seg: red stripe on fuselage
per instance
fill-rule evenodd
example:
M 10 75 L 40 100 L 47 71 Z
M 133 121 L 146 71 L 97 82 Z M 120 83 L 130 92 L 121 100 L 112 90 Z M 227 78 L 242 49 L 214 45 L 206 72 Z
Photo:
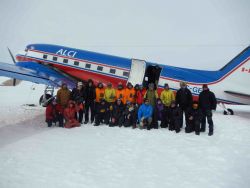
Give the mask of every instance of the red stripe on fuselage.
M 99 74 L 90 70 L 84 70 L 68 66 L 66 66 L 52 62 L 46 62 L 44 61 L 31 58 L 19 56 L 17 56 L 17 60 L 20 61 L 31 61 L 41 63 L 46 63 L 51 64 L 55 67 L 69 75 L 77 78 L 81 80 L 85 80 L 92 79 L 96 85 L 99 82 L 106 83 L 111 82 L 113 86 L 117 86 L 119 82 L 121 82 L 126 85 L 127 79 L 124 78 L 124 79 L 114 77 L 107 75 Z

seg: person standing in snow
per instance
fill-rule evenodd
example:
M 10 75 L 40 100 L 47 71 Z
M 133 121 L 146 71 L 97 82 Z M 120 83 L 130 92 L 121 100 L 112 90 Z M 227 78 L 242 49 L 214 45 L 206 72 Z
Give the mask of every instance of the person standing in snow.
M 187 123 L 188 123 L 187 114 L 187 110 L 192 107 L 193 99 L 192 100 L 192 95 L 191 91 L 187 88 L 187 84 L 184 82 L 180 82 L 180 88 L 177 92 L 176 95 L 176 104 L 181 108 L 182 112 L 185 116 L 186 124 L 186 126 L 188 126 Z M 182 116 L 181 123 L 181 127 L 183 127 L 183 114 Z
M 161 93 L 160 98 L 162 102 L 164 105 L 164 114 L 161 125 L 162 128 L 167 128 L 169 125 L 170 118 L 169 115 L 169 111 L 171 102 L 175 100 L 175 96 L 172 90 L 169 89 L 169 85 L 167 83 L 164 85 L 164 89 Z
M 56 99 L 58 104 L 62 106 L 62 108 L 66 108 L 68 104 L 68 102 L 70 99 L 71 92 L 68 88 L 66 83 L 63 83 L 61 89 L 60 88 L 57 92 Z
M 130 103 L 135 103 L 135 91 L 133 87 L 132 83 L 128 82 L 127 87 L 125 90 L 125 98 L 126 104 L 129 100 Z
M 138 107 L 142 105 L 143 103 L 144 96 L 146 92 L 146 91 L 145 87 L 144 89 L 142 85 L 138 85 L 138 89 L 136 91 L 136 103 Z
M 205 132 L 206 128 L 206 118 L 209 125 L 209 131 L 208 135 L 211 136 L 213 135 L 214 130 L 214 126 L 212 118 L 212 110 L 216 110 L 217 105 L 217 101 L 215 96 L 213 92 L 211 92 L 206 84 L 203 85 L 203 90 L 199 95 L 199 106 L 202 112 L 201 130 L 199 131 L 204 132 Z
M 125 94 L 125 90 L 124 90 L 122 82 L 119 82 L 116 90 L 116 99 L 121 99 L 121 102 L 124 104 L 126 104 Z
M 153 110 L 153 114 L 154 114 L 152 118 L 153 118 L 151 124 L 151 128 L 157 128 L 157 124 L 155 116 L 155 110 L 156 100 L 159 98 L 158 93 L 156 88 L 155 90 L 155 87 L 154 83 L 150 83 L 149 82 L 148 89 L 145 93 L 144 98 L 147 98 L 149 100 L 149 104 L 152 106 Z
M 91 116 L 90 120 L 91 118 L 91 123 L 95 122 L 94 121 L 95 113 L 95 104 L 96 94 L 96 90 L 93 82 L 90 78 L 87 83 L 86 91 L 84 92 L 86 92 L 85 105 L 85 119 L 84 124 L 87 124 L 89 120 L 89 109 L 91 111 L 91 115 L 90 116 Z
M 77 85 L 77 87 L 72 90 L 71 95 L 71 100 L 73 100 L 76 104 L 79 110 L 78 111 L 76 114 L 76 117 L 80 124 L 82 124 L 83 115 L 84 111 L 85 97 L 86 97 L 85 90 L 84 86 L 82 82 L 78 82 Z
M 113 88 L 111 83 L 108 83 L 104 93 L 104 97 L 106 104 L 110 110 L 111 108 L 112 110 L 112 105 L 113 105 L 116 99 L 116 90 Z M 110 113 L 105 114 L 107 115 L 108 122 L 110 119 Z

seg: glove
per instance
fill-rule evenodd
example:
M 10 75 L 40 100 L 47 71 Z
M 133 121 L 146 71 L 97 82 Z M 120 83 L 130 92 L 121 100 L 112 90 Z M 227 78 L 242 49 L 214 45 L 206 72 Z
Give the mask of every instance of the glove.
M 145 118 L 146 117 L 142 117 L 141 120 L 142 123 L 143 121 Z

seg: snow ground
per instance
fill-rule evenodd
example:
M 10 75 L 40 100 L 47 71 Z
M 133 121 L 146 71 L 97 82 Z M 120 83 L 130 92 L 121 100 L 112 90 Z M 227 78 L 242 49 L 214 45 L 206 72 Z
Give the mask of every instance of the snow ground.
M 0 188 L 41 187 L 59 187 L 63 188 L 74 187 L 108 188 L 115 187 L 125 188 L 130 187 L 154 187 L 159 188 L 163 187 L 220 188 L 248 188 L 250 183 L 249 175 L 250 165 L 250 106 L 234 106 L 235 116 L 224 116 L 221 109 L 214 113 L 215 133 L 211 138 L 205 132 L 199 136 L 192 134 L 185 134 L 183 130 L 180 134 L 161 129 L 148 131 L 128 128 L 112 128 L 105 126 L 95 127 L 89 124 L 78 128 L 66 129 L 55 127 L 47 128 L 44 119 L 44 108 L 22 106 L 28 103 L 37 104 L 44 86 L 23 82 L 15 87 L 8 87 L 0 86 L 0 96 L 1 100 L 0 111 Z

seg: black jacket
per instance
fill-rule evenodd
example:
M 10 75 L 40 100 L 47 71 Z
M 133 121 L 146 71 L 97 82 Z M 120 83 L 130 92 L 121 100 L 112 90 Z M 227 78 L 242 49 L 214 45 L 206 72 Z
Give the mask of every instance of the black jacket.
M 76 88 L 74 88 L 71 93 L 71 97 L 70 95 L 71 100 L 72 100 L 79 104 L 80 103 L 84 102 L 86 97 L 86 94 L 84 89 L 79 90 Z
M 95 87 L 93 86 L 89 87 L 88 85 L 85 90 L 86 94 L 86 103 L 89 103 L 94 101 L 96 97 Z
M 108 112 L 109 112 L 109 108 L 106 102 L 102 103 L 104 104 L 101 103 L 96 106 L 96 113 L 99 114 L 104 114 Z
M 185 110 L 191 107 L 193 102 L 192 98 L 192 94 L 190 90 L 188 88 L 182 89 L 182 88 L 178 90 L 176 94 L 176 104 L 178 104 L 180 108 L 184 109 Z
M 193 116 L 193 120 L 196 121 L 201 121 L 202 117 L 202 113 L 200 109 L 199 108 L 197 109 L 189 108 L 187 112 L 187 115 L 189 119 L 192 115 Z
M 173 108 L 171 107 L 170 106 L 169 113 L 170 117 L 170 121 L 176 121 L 177 119 L 177 121 L 181 120 L 183 115 L 181 110 L 179 106 L 178 108 L 177 106 Z
M 204 111 L 205 110 L 216 110 L 217 105 L 217 101 L 215 96 L 214 93 L 209 90 L 203 90 L 199 95 L 199 108 Z
M 124 111 L 124 105 L 121 103 L 120 105 L 116 104 L 112 105 L 112 109 L 113 107 L 111 114 L 112 117 L 117 118 L 121 117 L 123 115 Z

